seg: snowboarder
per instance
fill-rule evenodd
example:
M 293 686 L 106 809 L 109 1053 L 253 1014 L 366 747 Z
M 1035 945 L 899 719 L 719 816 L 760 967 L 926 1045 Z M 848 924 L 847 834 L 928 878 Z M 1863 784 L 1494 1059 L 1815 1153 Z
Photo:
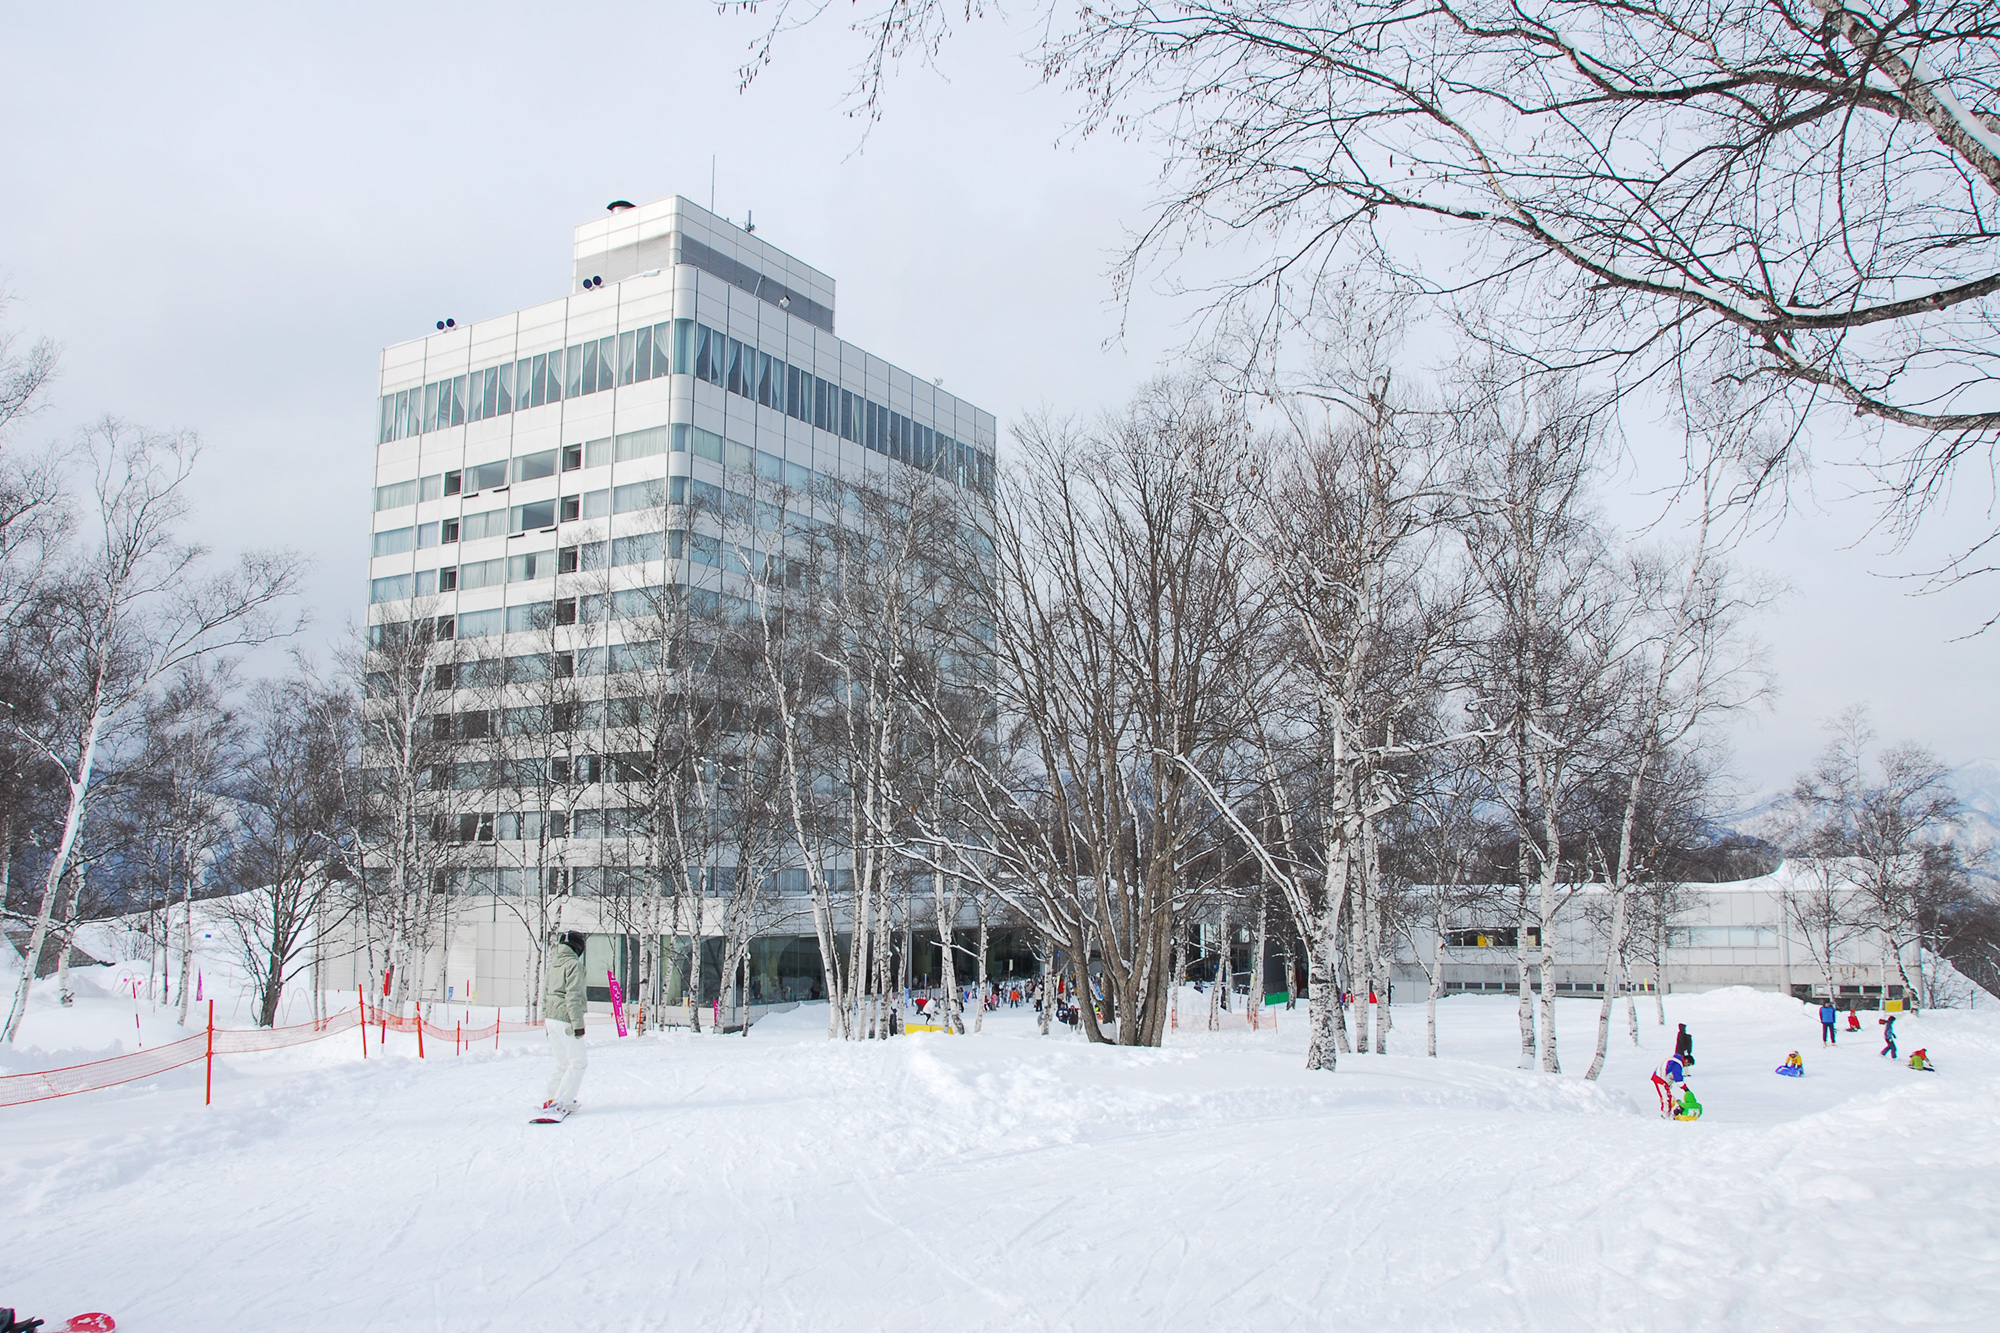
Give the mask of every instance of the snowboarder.
M 1688 1091 L 1685 1072 L 1686 1067 L 1678 1050 L 1674 1055 L 1669 1056 L 1651 1076 L 1659 1098 L 1662 1118 L 1673 1119 Z
M 1686 1025 L 1683 1023 L 1678 1025 L 1675 1048 L 1675 1053 L 1684 1065 L 1691 1066 L 1695 1063 L 1692 1036 L 1688 1031 Z
M 1837 1011 L 1831 1001 L 1829 1000 L 1819 1008 L 1819 1017 L 1823 1027 L 1822 1038 L 1822 1045 L 1836 1044 L 1837 1036 Z
M 557 937 L 549 952 L 544 1000 L 544 1017 L 555 1063 L 547 1084 L 542 1112 L 566 1115 L 576 1110 L 576 1095 L 588 1062 L 584 1043 L 586 998 L 583 969 L 585 938 L 581 931 L 571 930 Z
M 1895 1015 L 1890 1015 L 1877 1021 L 1882 1025 L 1885 1045 L 1879 1054 L 1892 1059 L 1897 1058 L 1897 1051 L 1895 1039 Z
M 1923 1048 L 1918 1048 L 1909 1059 L 1909 1066 L 1914 1070 L 1926 1072 L 1936 1072 L 1935 1067 L 1927 1058 L 1927 1051 Z

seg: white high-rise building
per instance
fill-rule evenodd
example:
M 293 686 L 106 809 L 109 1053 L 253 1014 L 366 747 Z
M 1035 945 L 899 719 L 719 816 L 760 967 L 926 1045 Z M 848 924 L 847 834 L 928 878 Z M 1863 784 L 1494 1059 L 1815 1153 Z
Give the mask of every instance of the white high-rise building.
M 368 623 L 433 618 L 460 658 L 494 664 L 548 643 L 548 628 L 579 616 L 564 579 L 594 552 L 611 589 L 682 584 L 726 613 L 730 584 L 694 535 L 661 531 L 661 500 L 723 499 L 781 485 L 804 492 L 818 477 L 853 482 L 912 467 L 984 493 L 992 487 L 994 416 L 836 337 L 833 279 L 679 196 L 637 207 L 621 202 L 575 230 L 570 294 L 528 309 L 440 328 L 382 351 Z M 533 834 L 521 816 L 495 808 L 468 816 L 460 841 L 494 844 L 491 857 L 463 857 L 452 889 L 468 901 L 472 933 L 449 940 L 440 997 L 518 1004 L 525 939 L 488 900 L 521 893 L 524 860 L 504 845 Z M 613 590 L 594 609 L 607 650 L 615 654 L 623 603 Z M 596 859 L 579 846 L 569 864 L 588 866 Z M 590 836 L 581 825 L 564 833 L 575 843 Z

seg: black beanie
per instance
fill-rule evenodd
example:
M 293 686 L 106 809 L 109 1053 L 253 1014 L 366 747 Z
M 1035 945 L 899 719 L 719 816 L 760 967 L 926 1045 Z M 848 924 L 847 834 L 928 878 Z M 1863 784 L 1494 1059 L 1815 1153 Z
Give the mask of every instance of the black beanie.
M 585 937 L 581 931 L 572 930 L 567 932 L 562 936 L 562 940 L 579 959 L 583 957 L 585 950 Z

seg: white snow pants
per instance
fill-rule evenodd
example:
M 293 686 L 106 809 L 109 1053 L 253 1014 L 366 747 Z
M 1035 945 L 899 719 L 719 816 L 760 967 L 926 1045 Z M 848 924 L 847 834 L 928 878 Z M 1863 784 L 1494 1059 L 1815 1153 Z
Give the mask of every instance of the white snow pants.
M 551 1025 L 547 1031 L 554 1059 L 554 1066 L 546 1086 L 545 1100 L 568 1102 L 574 1099 L 587 1066 L 587 1056 L 584 1038 L 575 1034 L 571 1027 Z

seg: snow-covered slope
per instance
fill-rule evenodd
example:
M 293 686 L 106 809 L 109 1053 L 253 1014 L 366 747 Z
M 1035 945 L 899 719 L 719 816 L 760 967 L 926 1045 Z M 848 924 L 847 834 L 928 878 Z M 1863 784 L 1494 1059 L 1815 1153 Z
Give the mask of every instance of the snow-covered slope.
M 818 1005 L 765 1021 L 744 1038 L 670 1034 L 620 1041 L 594 1028 L 582 1113 L 558 1127 L 525 1124 L 549 1062 L 532 1036 L 462 1056 L 398 1039 L 363 1063 L 354 1032 L 339 1041 L 224 1062 L 213 1109 L 203 1110 L 199 1067 L 138 1087 L 0 1111 L 0 1269 L 7 1301 L 44 1316 L 107 1308 L 133 1333 L 191 1330 L 1116 1329 L 1597 1329 L 1993 1327 L 2000 1315 L 2000 1011 L 1934 1013 L 1900 1024 L 1903 1051 L 1926 1045 L 1943 1071 L 1925 1075 L 1875 1056 L 1875 1034 L 1822 1051 L 1810 1012 L 1787 999 L 1737 990 L 1669 1000 L 1667 1028 L 1643 1011 L 1642 1050 L 1617 1031 L 1603 1082 L 1583 1083 L 1596 1007 L 1559 1000 L 1564 1076 L 1516 1071 L 1511 1004 L 1478 997 L 1444 1002 L 1442 1060 L 1422 1058 L 1422 1008 L 1399 1008 L 1391 1056 L 1349 1056 L 1333 1076 L 1302 1070 L 1303 1009 L 1256 1033 L 1182 1029 L 1164 1051 L 1129 1051 L 1034 1035 L 1027 1010 L 998 1013 L 984 1035 L 828 1044 Z M 1648 1078 L 1679 1020 L 1696 1033 L 1702 1122 L 1660 1122 Z M 132 1005 L 86 999 L 111 1033 Z M 1791 1048 L 1804 1051 L 1805 1079 L 1771 1073 Z

